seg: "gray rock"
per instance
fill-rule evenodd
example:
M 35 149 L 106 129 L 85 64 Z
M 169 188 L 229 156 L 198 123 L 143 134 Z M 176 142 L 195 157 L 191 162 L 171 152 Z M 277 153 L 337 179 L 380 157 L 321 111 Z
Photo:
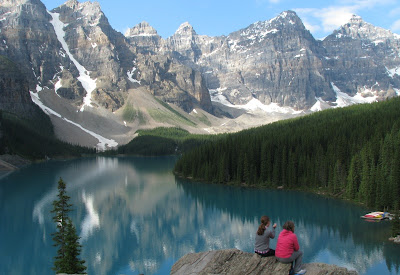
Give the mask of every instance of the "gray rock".
M 323 61 L 325 70 L 325 78 L 333 82 L 343 92 L 353 95 L 358 92 L 363 92 L 367 89 L 374 93 L 378 94 L 381 99 L 396 95 L 393 88 L 400 89 L 400 75 L 396 74 L 392 75 L 389 70 L 400 66 L 400 37 L 387 30 L 374 26 L 364 21 L 359 16 L 353 15 L 349 22 L 324 39 L 322 43 L 326 51 Z
M 277 261 L 275 257 L 262 257 L 254 253 L 248 253 L 235 249 L 230 249 L 226 250 L 222 250 L 197 253 L 191 253 L 184 256 L 175 263 L 172 268 L 170 274 L 173 275 L 204 275 L 219 274 L 242 275 L 258 274 L 259 275 L 288 275 L 290 268 L 290 264 L 284 264 Z M 355 275 L 359 273 L 353 271 L 349 271 L 345 268 L 320 263 L 304 264 L 308 275 Z
M 32 101 L 29 91 L 29 82 L 21 72 L 15 63 L 4 57 L 0 55 L 0 110 L 4 110 L 8 112 L 12 113 L 24 118 L 35 119 L 41 111 Z
M 340 91 L 353 96 L 358 93 L 368 96 L 377 95 L 379 100 L 394 96 L 400 91 L 400 76 L 390 71 L 400 67 L 400 37 L 387 30 L 373 26 L 365 22 L 356 15 L 346 24 L 322 41 L 315 40 L 295 12 L 285 11 L 275 18 L 262 22 L 257 22 L 241 30 L 232 33 L 227 36 L 211 37 L 204 35 L 198 35 L 189 23 L 183 23 L 174 35 L 164 40 L 159 38 L 147 38 L 146 43 L 135 37 L 130 36 L 130 41 L 137 47 L 173 57 L 176 61 L 202 73 L 206 81 L 207 88 L 215 94 L 221 93 L 233 104 L 244 104 L 256 97 L 264 104 L 277 103 L 281 106 L 289 106 L 300 110 L 309 109 L 320 98 L 328 102 L 328 106 L 335 106 L 337 97 L 335 88 L 339 87 Z

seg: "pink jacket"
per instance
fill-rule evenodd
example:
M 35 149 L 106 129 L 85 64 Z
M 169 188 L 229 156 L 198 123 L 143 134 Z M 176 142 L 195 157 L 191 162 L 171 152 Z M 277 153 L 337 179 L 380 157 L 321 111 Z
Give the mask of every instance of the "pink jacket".
M 279 235 L 277 242 L 275 253 L 275 256 L 281 258 L 289 258 L 292 254 L 294 251 L 298 251 L 300 247 L 299 246 L 298 240 L 296 235 L 292 232 L 285 229 L 283 229 L 283 230 Z

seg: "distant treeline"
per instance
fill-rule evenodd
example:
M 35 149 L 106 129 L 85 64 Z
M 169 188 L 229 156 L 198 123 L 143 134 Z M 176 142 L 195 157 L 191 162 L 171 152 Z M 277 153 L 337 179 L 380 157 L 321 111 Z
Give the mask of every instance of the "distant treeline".
M 191 134 L 186 130 L 179 128 L 166 128 L 160 127 L 149 130 L 140 130 L 136 133 L 139 135 L 127 144 L 119 147 L 115 150 L 110 150 L 105 153 L 108 154 L 123 154 L 132 155 L 149 156 L 172 155 L 180 154 L 182 153 L 209 142 L 217 140 L 223 137 L 225 135 L 201 135 Z
M 51 122 L 48 116 L 43 113 L 38 115 L 35 120 L 24 119 L 10 113 L 0 110 L 0 154 L 16 154 L 28 159 L 35 160 L 56 157 L 77 157 L 86 154 L 96 154 L 96 148 L 88 148 L 74 145 L 58 140 L 55 136 Z
M 299 118 L 283 121 L 225 136 L 186 153 L 179 159 L 174 171 L 182 176 L 209 182 L 224 183 L 244 183 L 250 185 L 270 187 L 282 186 L 286 188 L 317 190 L 332 195 L 351 199 L 379 209 L 398 207 L 400 202 L 400 98 L 395 98 L 388 101 L 323 111 Z

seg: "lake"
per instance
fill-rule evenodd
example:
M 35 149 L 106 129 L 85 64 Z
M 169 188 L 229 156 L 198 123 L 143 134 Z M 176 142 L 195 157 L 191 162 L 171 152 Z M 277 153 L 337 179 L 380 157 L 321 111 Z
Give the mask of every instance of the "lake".
M 301 248 L 304 252 L 304 262 L 319 262 L 334 264 L 356 270 L 361 274 L 400 274 L 400 247 L 388 241 L 390 230 L 390 222 L 369 223 L 359 217 L 370 210 L 350 203 L 301 192 L 277 190 L 264 190 L 190 182 L 178 179 L 171 172 L 176 161 L 174 157 L 143 158 L 135 157 L 98 157 L 64 161 L 51 161 L 33 165 L 11 173 L 0 175 L 0 274 L 52 274 L 53 258 L 57 252 L 50 234 L 56 230 L 51 218 L 52 203 L 57 194 L 57 182 L 61 176 L 66 183 L 68 194 L 74 210 L 70 216 L 77 229 L 83 249 L 81 256 L 87 262 L 88 274 L 168 274 L 174 262 L 187 253 L 219 249 L 236 248 L 249 252 L 253 252 L 253 244 L 260 217 L 265 214 L 278 224 L 277 233 L 281 232 L 283 223 L 289 219 L 294 221 Z M 270 243 L 273 249 L 276 245 L 276 238 Z

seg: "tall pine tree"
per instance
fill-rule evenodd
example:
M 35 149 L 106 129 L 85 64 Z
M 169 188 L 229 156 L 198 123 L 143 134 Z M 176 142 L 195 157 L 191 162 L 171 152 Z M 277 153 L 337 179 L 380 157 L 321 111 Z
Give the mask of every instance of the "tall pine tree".
M 69 202 L 70 197 L 66 193 L 66 185 L 61 178 L 58 182 L 58 199 L 53 202 L 53 210 L 50 212 L 54 214 L 53 219 L 57 226 L 57 232 L 52 233 L 54 244 L 54 246 L 58 247 L 57 254 L 54 258 L 55 258 L 53 270 L 57 273 L 82 274 L 86 268 L 83 264 L 86 262 L 78 259 L 81 250 L 81 246 L 78 242 L 79 238 L 76 234 L 76 230 L 68 216 L 72 206 Z

